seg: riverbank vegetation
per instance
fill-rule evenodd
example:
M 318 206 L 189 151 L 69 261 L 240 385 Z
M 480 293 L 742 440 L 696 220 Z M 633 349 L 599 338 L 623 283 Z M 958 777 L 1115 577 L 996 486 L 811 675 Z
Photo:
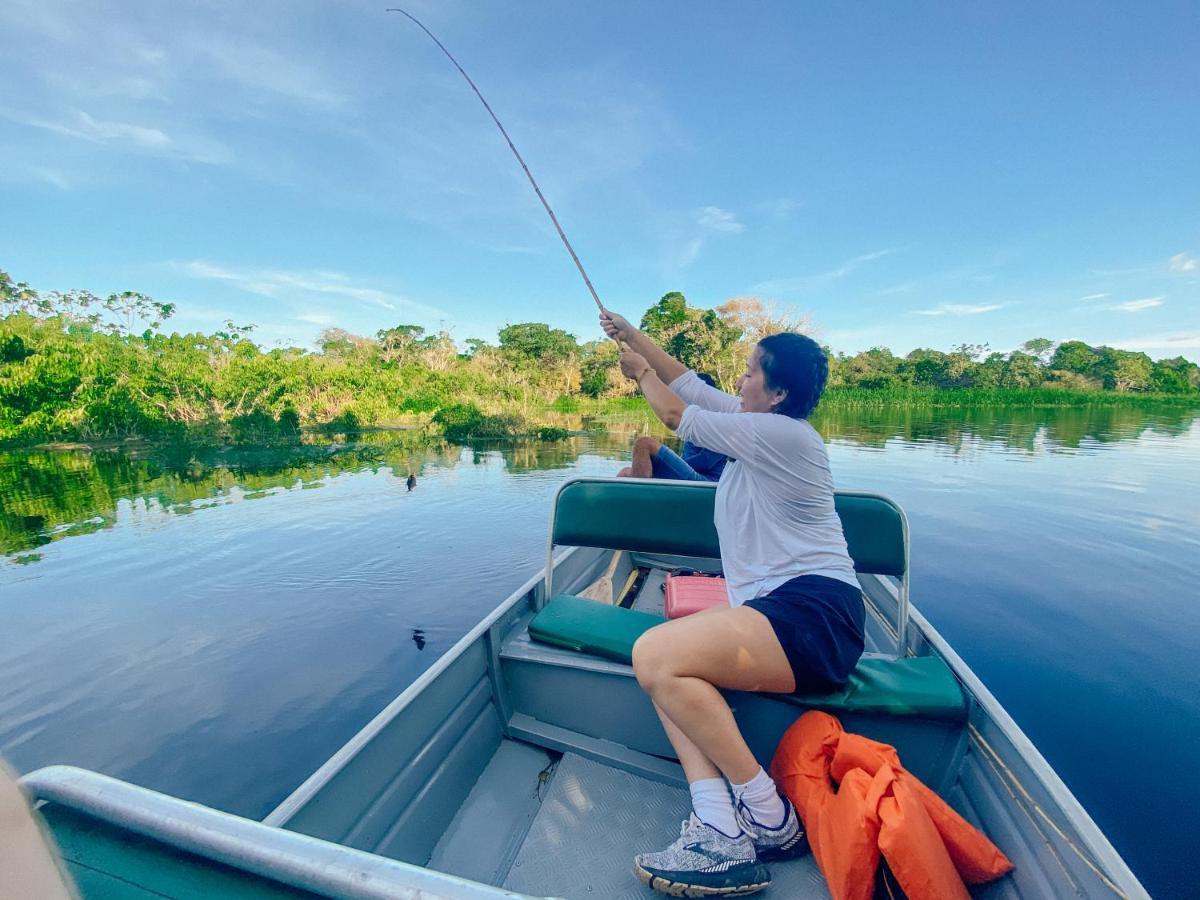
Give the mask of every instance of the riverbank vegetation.
M 619 375 L 616 346 L 607 341 L 585 341 L 545 323 L 515 323 L 500 330 L 496 345 L 473 338 L 458 343 L 445 331 L 428 335 L 420 325 L 401 324 L 364 337 L 331 327 L 320 334 L 316 348 L 262 348 L 252 340 L 254 326 L 229 323 L 212 333 L 164 333 L 176 306 L 131 291 L 102 298 L 85 291 L 43 293 L 0 272 L 0 442 L 10 444 L 138 438 L 244 444 L 297 440 L 304 428 L 342 434 L 387 425 L 433 425 L 452 438 L 537 436 L 549 440 L 563 435 L 550 412 L 609 412 L 638 407 L 633 383 Z M 991 352 L 986 345 L 962 345 L 946 351 L 920 348 L 902 357 L 878 347 L 851 356 L 830 351 L 830 388 L 822 408 L 1107 404 L 1153 401 L 1200 404 L 1200 367 L 1182 357 L 1155 361 L 1143 353 L 1035 338 L 1011 353 Z M 780 330 L 807 330 L 807 323 L 754 298 L 736 298 L 712 310 L 693 308 L 680 293 L 669 293 L 644 313 L 640 326 L 685 363 L 712 374 L 731 390 L 756 340 Z

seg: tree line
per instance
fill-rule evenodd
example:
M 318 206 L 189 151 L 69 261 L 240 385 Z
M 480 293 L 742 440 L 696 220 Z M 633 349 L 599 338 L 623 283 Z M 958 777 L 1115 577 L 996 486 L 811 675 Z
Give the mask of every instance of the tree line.
M 538 413 L 551 405 L 632 397 L 636 386 L 620 375 L 615 344 L 604 340 L 585 341 L 543 322 L 514 323 L 500 330 L 496 344 L 473 338 L 457 343 L 445 329 L 431 334 L 417 324 L 399 324 L 366 337 L 332 327 L 320 333 L 315 350 L 296 347 L 262 348 L 251 339 L 254 325 L 229 322 L 211 333 L 164 333 L 176 306 L 131 291 L 102 297 L 83 291 L 42 293 L 0 271 L 0 442 L 17 443 L 140 436 L 161 439 L 188 437 L 243 443 L 298 435 L 302 426 L 341 430 L 431 417 L 445 428 L 500 436 L 535 432 Z M 1200 398 L 1200 367 L 1182 357 L 1155 361 L 1142 353 L 1034 338 L 1012 353 L 990 352 L 986 346 L 961 345 L 946 352 L 921 348 L 901 357 L 879 347 L 850 356 L 829 351 L 831 391 L 827 402 L 838 403 L 839 390 L 871 391 L 900 403 L 906 394 L 969 389 L 987 392 L 1040 389 L 1074 397 L 1077 391 Z M 681 293 L 671 292 L 645 311 L 639 326 L 687 365 L 712 374 L 724 388 L 731 390 L 757 340 L 784 330 L 811 331 L 807 320 L 755 298 L 735 298 L 711 310 L 692 307 Z

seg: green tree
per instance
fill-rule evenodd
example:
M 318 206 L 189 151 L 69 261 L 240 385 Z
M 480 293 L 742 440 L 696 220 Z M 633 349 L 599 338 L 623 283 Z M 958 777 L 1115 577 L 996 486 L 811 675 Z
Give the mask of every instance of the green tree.
M 33 314 L 39 311 L 38 303 L 40 298 L 37 291 L 24 282 L 14 282 L 7 272 L 0 270 L 0 311 L 6 316 L 21 312 Z
M 1200 390 L 1200 366 L 1180 356 L 1172 359 L 1165 359 L 1154 363 L 1151 378 L 1153 390 L 1165 393 L 1186 394 Z
M 1033 357 L 1042 365 L 1047 365 L 1055 346 L 1055 342 L 1046 338 L 1034 338 L 1025 342 L 1020 349 L 1025 353 Z
M 944 388 L 955 386 L 951 371 L 952 361 L 949 355 L 940 351 L 924 348 L 918 348 L 906 355 L 903 368 L 911 373 L 911 380 L 914 385 L 927 387 Z
M 902 369 L 900 360 L 887 348 L 873 347 L 852 357 L 843 359 L 840 366 L 846 385 L 871 389 L 879 389 L 896 387 L 912 383 L 911 373 Z
M 1036 387 L 1042 384 L 1044 380 L 1044 371 L 1035 356 L 1018 350 L 1009 354 L 1003 365 L 998 387 L 1012 389 L 1023 389 Z
M 1004 353 L 992 352 L 976 366 L 973 375 L 974 386 L 981 389 L 992 390 L 999 388 L 1004 377 L 1008 359 Z
M 322 353 L 334 357 L 345 357 L 371 343 L 370 339 L 355 335 L 341 328 L 332 327 L 321 330 L 316 342 Z
M 688 322 L 688 308 L 685 296 L 679 292 L 670 292 L 662 296 L 659 302 L 646 311 L 642 317 L 639 328 L 650 337 L 658 341 L 664 340 L 679 327 Z
M 172 303 L 164 303 L 137 292 L 128 291 L 111 294 L 102 301 L 102 306 L 117 319 L 109 326 L 115 333 L 134 334 L 134 322 L 145 322 L 145 331 L 155 331 L 174 313 L 176 305 Z
M 376 334 L 376 338 L 379 344 L 380 354 L 384 361 L 390 363 L 401 361 L 409 357 L 415 343 L 421 339 L 426 329 L 420 326 L 409 324 L 401 324 L 391 328 L 379 330 Z
M 1105 389 L 1121 391 L 1144 391 L 1150 389 L 1153 364 L 1151 360 L 1145 353 L 1119 350 L 1103 346 L 1099 351 L 1100 358 L 1096 366 L 1095 372 L 1103 381 Z
M 578 353 L 578 345 L 574 336 L 560 329 L 553 328 L 543 323 L 519 323 L 505 326 L 498 334 L 500 349 L 521 358 L 548 361 L 562 361 Z
M 1090 377 L 1094 375 L 1096 365 L 1100 360 L 1100 355 L 1098 351 L 1085 343 L 1080 341 L 1067 341 L 1060 344 L 1056 349 L 1049 364 L 1051 369 L 1071 372 Z
M 587 396 L 598 398 L 606 395 L 615 388 L 623 387 L 624 379 L 619 376 L 618 356 L 619 352 L 615 343 L 607 340 L 589 342 L 583 345 L 580 366 L 580 391 Z
M 474 358 L 483 351 L 491 347 L 485 340 L 477 338 L 467 338 L 464 342 L 467 350 L 462 354 L 465 359 L 470 359 Z
M 670 292 L 664 296 L 641 317 L 641 329 L 674 357 L 686 365 L 699 371 L 711 373 L 724 388 L 730 389 L 743 368 L 748 354 L 747 347 L 738 344 L 743 334 L 740 328 L 720 316 L 717 311 L 690 307 L 682 293 Z

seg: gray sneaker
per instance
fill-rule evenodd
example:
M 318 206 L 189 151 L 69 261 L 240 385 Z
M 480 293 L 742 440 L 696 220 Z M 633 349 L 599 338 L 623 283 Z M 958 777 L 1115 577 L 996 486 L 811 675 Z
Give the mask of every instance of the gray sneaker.
M 776 828 L 769 828 L 760 824 L 754 819 L 746 805 L 740 801 L 736 805 L 735 813 L 738 824 L 752 839 L 758 859 L 765 861 L 777 861 L 795 858 L 810 852 L 810 847 L 802 824 L 791 802 L 781 795 L 785 810 L 785 814 L 782 824 Z
M 766 888 L 770 883 L 769 870 L 757 860 L 753 843 L 748 834 L 744 833 L 732 838 L 702 822 L 693 813 L 682 824 L 679 838 L 668 849 L 655 853 L 640 854 L 635 857 L 634 873 L 652 889 L 674 896 L 697 897 L 746 894 Z

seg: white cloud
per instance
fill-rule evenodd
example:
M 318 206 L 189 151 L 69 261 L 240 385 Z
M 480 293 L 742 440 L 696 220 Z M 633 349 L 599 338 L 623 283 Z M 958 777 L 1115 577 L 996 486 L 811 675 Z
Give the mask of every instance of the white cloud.
M 349 298 L 364 304 L 391 310 L 402 310 L 407 315 L 423 316 L 429 319 L 448 318 L 443 310 L 413 301 L 403 296 L 359 283 L 350 276 L 340 272 L 324 270 L 294 271 L 271 269 L 251 269 L 237 270 L 216 265 L 203 260 L 195 260 L 178 266 L 185 273 L 195 278 L 224 281 L 250 293 L 277 298 L 294 298 L 315 295 L 330 295 Z
M 681 269 L 685 268 L 696 260 L 703 245 L 703 238 L 694 238 L 686 244 L 674 262 L 675 267 Z
M 911 311 L 916 315 L 935 316 L 962 316 L 982 314 L 1003 308 L 1003 304 L 965 304 L 943 303 L 936 307 L 928 309 Z
M 877 292 L 877 296 L 887 296 L 905 293 L 912 293 L 918 286 L 918 281 L 914 280 L 898 284 L 881 290 Z
M 665 252 L 663 266 L 673 273 L 677 273 L 693 264 L 699 256 L 707 240 L 721 234 L 727 235 L 740 234 L 745 230 L 745 225 L 738 220 L 736 214 L 715 206 L 709 206 L 687 213 L 676 214 L 663 234 Z
M 167 134 L 159 129 L 127 123 L 97 120 L 85 112 L 78 111 L 77 116 L 85 134 L 103 142 L 128 142 L 141 147 L 156 150 L 170 147 L 173 142 Z
M 1168 267 L 1170 272 L 1189 272 L 1200 271 L 1200 259 L 1194 257 L 1190 257 L 1185 253 L 1180 253 L 1170 258 Z
M 49 184 L 61 190 L 70 190 L 72 186 L 70 182 L 63 176 L 59 173 L 53 170 L 40 167 L 34 167 L 31 171 L 36 178 Z
M 1164 304 L 1164 298 L 1160 296 L 1133 300 L 1112 306 L 1108 308 L 1115 311 L 1130 312 L 1139 312 L 1160 306 Z
M 699 211 L 696 223 L 705 228 L 720 232 L 736 234 L 745 231 L 745 225 L 738 221 L 735 214 L 715 206 L 707 206 Z
M 136 148 L 160 151 L 171 147 L 173 143 L 169 135 L 159 129 L 130 123 L 99 120 L 80 110 L 75 110 L 73 121 L 65 123 L 23 116 L 5 112 L 4 117 L 25 125 L 46 130 L 74 138 L 102 144 L 131 145 Z
M 191 49 L 198 57 L 207 59 L 225 79 L 236 82 L 256 94 L 272 94 L 306 104 L 328 109 L 344 106 L 348 100 L 345 95 L 330 88 L 323 72 L 304 64 L 280 51 L 240 38 L 230 38 L 211 33 L 194 41 Z
M 1084 302 L 1089 301 L 1103 299 L 1109 297 L 1110 293 L 1093 293 L 1080 298 L 1080 302 Z
M 863 264 L 892 254 L 898 251 L 898 248 L 888 248 L 872 252 L 855 257 L 845 263 L 841 266 L 819 277 L 823 277 L 831 279 L 839 279 L 849 274 Z
M 764 213 L 777 220 L 788 219 L 797 213 L 803 206 L 802 201 L 787 197 L 781 197 L 754 205 L 753 209 Z
M 1161 267 L 1157 265 L 1147 265 L 1118 269 L 1089 269 L 1089 275 L 1105 278 L 1120 278 L 1132 276 L 1152 274 L 1157 272 L 1161 272 Z
M 1108 342 L 1101 342 L 1118 349 L 1133 350 L 1164 350 L 1170 353 L 1179 353 L 1185 350 L 1200 351 L 1200 330 L 1160 333 Z
M 202 137 L 177 140 L 161 129 L 145 125 L 119 121 L 97 119 L 83 110 L 76 110 L 73 116 L 64 121 L 49 120 L 8 110 L 0 110 L 0 118 L 30 127 L 122 151 L 147 154 L 208 164 L 226 164 L 233 158 L 228 149 L 218 142 Z
M 330 326 L 334 324 L 335 319 L 332 315 L 323 313 L 303 313 L 295 317 L 297 320 L 321 326 Z
M 845 277 L 865 263 L 899 252 L 899 248 L 886 248 L 857 256 L 828 271 L 812 275 L 768 280 L 752 286 L 749 292 L 759 294 L 770 294 L 798 292 L 826 287 L 831 283 Z

